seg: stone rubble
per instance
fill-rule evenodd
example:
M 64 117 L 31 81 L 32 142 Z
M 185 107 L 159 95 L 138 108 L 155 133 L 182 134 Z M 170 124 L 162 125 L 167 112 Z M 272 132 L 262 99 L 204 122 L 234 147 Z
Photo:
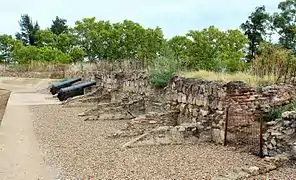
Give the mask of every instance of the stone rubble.
M 266 156 L 273 156 L 281 154 L 286 154 L 292 157 L 292 158 L 296 158 L 296 150 L 295 152 L 296 146 L 296 111 L 288 111 L 282 113 L 282 118 L 277 120 L 278 121 L 272 121 L 267 123 L 267 130 L 265 134 L 263 134 L 263 138 L 264 142 L 263 151 Z

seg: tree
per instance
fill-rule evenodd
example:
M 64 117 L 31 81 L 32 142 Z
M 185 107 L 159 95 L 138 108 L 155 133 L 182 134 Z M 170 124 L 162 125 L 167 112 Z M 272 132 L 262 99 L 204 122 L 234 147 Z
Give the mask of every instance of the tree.
M 256 57 L 253 61 L 253 71 L 255 75 L 262 76 L 266 76 L 275 77 L 277 82 L 278 81 L 282 79 L 282 80 L 286 80 L 287 77 L 295 77 L 296 73 L 296 58 L 293 54 L 293 51 L 282 47 L 282 46 L 278 44 L 273 44 L 264 42 L 260 44 L 259 49 L 260 55 Z
M 36 45 L 40 47 L 48 46 L 55 47 L 56 43 L 56 35 L 50 31 L 48 30 L 39 30 L 38 32 L 37 30 L 36 37 Z
M 70 55 L 66 54 L 55 48 L 54 48 L 47 46 L 43 47 L 29 46 L 21 46 L 23 47 L 14 50 L 12 54 L 13 58 L 17 60 L 20 64 L 26 64 L 31 62 L 32 61 L 37 61 L 53 63 L 63 63 L 65 64 L 70 62 L 72 60 L 71 59 Z
M 68 33 L 63 33 L 57 36 L 56 37 L 55 47 L 65 53 L 69 53 L 72 48 L 75 47 L 82 47 L 82 46 L 79 42 L 77 35 L 73 34 L 71 29 L 69 29 Z
M 188 61 L 189 59 L 189 48 L 191 45 L 192 41 L 185 36 L 175 36 L 172 38 L 167 42 L 169 47 L 173 52 L 176 59 L 181 59 L 184 63 Z
M 86 54 L 87 58 L 92 61 L 95 60 L 108 60 L 131 59 L 140 59 L 144 61 L 155 58 L 160 54 L 163 48 L 164 42 L 163 34 L 161 28 L 150 29 L 152 28 L 144 29 L 140 24 L 127 20 L 123 21 L 123 23 L 115 23 L 113 24 L 108 21 L 101 21 L 97 22 L 94 18 L 87 18 L 77 21 L 74 30 L 74 34 L 77 35 L 78 45 L 83 49 Z
M 50 28 L 50 29 L 54 34 L 59 35 L 63 33 L 67 33 L 68 31 L 68 26 L 66 25 L 67 21 L 66 19 L 58 18 L 60 17 L 56 16 L 56 19 L 51 22 L 53 23 Z
M 139 54 L 140 54 L 139 58 L 142 59 L 148 63 L 159 57 L 164 53 L 165 41 L 163 33 L 161 28 L 160 27 L 156 27 L 155 29 L 150 28 L 146 29 L 144 34 L 141 36 L 140 34 L 141 39 L 138 40 L 141 46 Z
M 221 63 L 221 64 L 227 71 L 232 72 L 240 70 L 244 67 L 244 63 L 239 60 L 245 56 L 244 51 L 248 42 L 248 40 L 241 31 L 237 30 L 227 30 L 222 37 L 218 43 L 219 43 L 219 52 L 218 59 L 220 59 Z
M 21 32 L 18 32 L 16 35 L 16 39 L 23 41 L 23 44 L 26 45 L 31 45 L 35 46 L 37 41 L 37 39 L 36 34 L 38 30 L 39 32 L 40 26 L 39 28 L 38 22 L 33 23 L 31 17 L 27 14 L 21 16 L 21 21 L 20 19 L 19 23 L 21 30 Z
M 81 48 L 75 47 L 76 48 L 72 48 L 69 53 L 69 54 L 71 57 L 71 62 L 75 62 L 74 63 L 78 62 L 82 62 L 84 59 L 85 53 Z
M 74 32 L 77 36 L 78 38 L 78 43 L 83 49 L 87 56 L 88 60 L 92 61 L 98 59 L 101 54 L 100 49 L 102 49 L 102 42 L 100 42 L 98 32 L 99 31 L 101 27 L 99 27 L 97 22 L 96 21 L 95 17 L 91 17 L 93 18 L 85 18 L 80 21 L 76 21 L 75 23 Z
M 243 33 L 238 30 L 233 30 L 221 31 L 213 26 L 209 27 L 200 31 L 191 31 L 187 34 L 187 38 L 181 37 L 176 37 L 172 38 L 177 42 L 177 40 L 183 44 L 186 42 L 187 46 L 184 45 L 180 46 L 173 46 L 175 50 L 175 54 L 186 51 L 188 58 L 187 62 L 189 68 L 216 71 L 225 71 L 232 72 L 240 70 L 243 66 L 243 62 L 240 61 L 240 58 L 244 57 L 244 53 L 243 51 L 247 44 L 248 40 Z M 175 49 L 181 50 L 179 52 Z
M 11 60 L 12 53 L 14 49 L 21 48 L 19 47 L 23 44 L 21 42 L 12 38 L 12 36 L 4 34 L 5 35 L 0 35 L 0 62 L 5 61 Z
M 189 47 L 190 54 L 190 58 L 189 67 L 194 68 L 198 68 L 208 70 L 216 70 L 220 68 L 220 62 L 218 59 L 219 49 L 219 45 L 220 41 L 219 41 L 223 35 L 223 33 L 213 26 L 210 26 L 210 27 L 201 31 L 190 31 L 187 35 L 189 38 L 193 40 L 192 44 L 193 45 Z
M 268 23 L 270 19 L 270 17 L 268 13 L 266 12 L 265 7 L 266 6 L 262 6 L 260 7 L 256 7 L 255 12 L 252 12 L 247 21 L 240 26 L 249 40 L 249 52 L 250 50 L 249 58 L 250 60 L 254 58 L 257 51 L 257 49 L 259 45 L 263 40 L 263 36 L 267 34 L 268 27 Z
M 276 29 L 280 36 L 279 41 L 285 48 L 293 50 L 296 55 L 296 0 L 287 0 L 279 3 L 278 8 L 282 12 L 273 14 L 273 24 L 275 29 Z

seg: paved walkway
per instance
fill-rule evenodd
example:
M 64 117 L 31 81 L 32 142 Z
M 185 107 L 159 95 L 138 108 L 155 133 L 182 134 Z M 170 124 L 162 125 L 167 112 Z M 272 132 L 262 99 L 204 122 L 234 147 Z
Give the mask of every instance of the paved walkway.
M 0 180 L 38 180 L 36 179 L 44 180 L 50 180 L 54 179 L 54 173 L 46 166 L 39 150 L 38 143 L 35 136 L 33 128 L 33 121 L 34 116 L 30 111 L 28 107 L 30 105 L 55 104 L 59 103 L 55 98 L 54 100 L 50 94 L 45 94 L 37 93 L 36 90 L 46 88 L 50 82 L 49 80 L 33 79 L 9 78 L 0 78 L 0 88 L 7 89 L 12 91 L 6 109 L 0 128 Z

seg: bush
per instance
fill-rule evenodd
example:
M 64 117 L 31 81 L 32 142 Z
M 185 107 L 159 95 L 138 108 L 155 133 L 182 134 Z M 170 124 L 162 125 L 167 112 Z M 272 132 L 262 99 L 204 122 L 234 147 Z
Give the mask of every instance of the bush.
M 153 71 L 150 71 L 149 76 L 149 80 L 151 84 L 158 88 L 162 88 L 166 87 L 171 78 L 173 77 L 175 72 L 168 70 L 159 71 L 155 70 L 151 70 Z
M 282 113 L 288 111 L 292 111 L 296 110 L 296 100 L 295 98 L 292 102 L 286 105 L 279 107 L 277 107 L 273 109 L 266 114 L 265 114 L 263 118 L 264 120 L 264 121 L 268 122 L 269 121 L 273 121 L 277 119 L 281 118 Z
M 181 66 L 181 64 L 179 60 L 175 58 L 174 57 L 173 53 L 169 50 L 167 50 L 164 57 L 161 57 L 153 61 L 149 68 L 148 67 L 149 77 L 149 82 L 154 86 L 158 88 L 163 88 L 167 85 L 170 80 L 174 75 L 176 73 L 180 70 Z

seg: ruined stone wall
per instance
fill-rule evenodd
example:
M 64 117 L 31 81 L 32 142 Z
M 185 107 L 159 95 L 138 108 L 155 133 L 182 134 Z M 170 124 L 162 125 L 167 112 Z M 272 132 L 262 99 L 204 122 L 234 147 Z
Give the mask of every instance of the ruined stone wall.
M 263 136 L 264 143 L 263 150 L 264 155 L 270 156 L 274 156 L 280 154 L 286 154 L 290 155 L 294 158 L 296 158 L 296 111 L 289 111 L 282 114 L 282 118 L 276 121 L 272 121 L 267 123 L 267 130 L 265 134 Z
M 223 83 L 217 82 L 213 82 L 195 79 L 191 79 L 175 76 L 171 81 L 168 87 L 167 92 L 168 99 L 169 101 L 168 106 L 170 110 L 175 110 L 179 111 L 179 114 L 177 120 L 178 125 L 195 123 L 198 129 L 199 135 L 203 140 L 208 141 L 212 140 L 217 141 L 217 140 L 213 139 L 213 132 L 215 128 L 219 130 L 218 134 L 222 133 L 223 129 L 223 123 L 225 119 L 224 105 L 224 101 L 226 96 L 226 88 Z M 220 134 L 218 140 L 221 136 Z
M 290 102 L 293 96 L 293 86 L 288 85 L 263 87 L 259 93 L 254 89 L 241 82 L 232 82 L 226 83 L 185 78 L 176 76 L 172 78 L 168 86 L 164 89 L 155 89 L 149 83 L 148 73 L 141 71 L 135 71 L 133 72 L 92 72 L 82 75 L 83 80 L 97 80 L 97 86 L 102 87 L 105 91 L 109 91 L 111 95 L 111 102 L 128 102 L 140 100 L 138 104 L 131 106 L 134 114 L 137 110 L 141 109 L 141 113 L 135 115 L 146 114 L 153 112 L 164 113 L 166 112 L 171 113 L 178 112 L 171 121 L 174 123 L 169 123 L 167 120 L 163 121 L 165 114 L 153 115 L 152 120 L 149 114 L 146 118 L 140 118 L 133 120 L 133 129 L 141 129 L 141 131 L 146 128 L 161 126 L 170 126 L 173 124 L 177 126 L 192 124 L 196 127 L 196 135 L 201 139 L 208 141 L 213 141 L 221 144 L 224 140 L 224 135 L 226 115 L 226 107 L 231 106 L 230 111 L 233 112 L 232 120 L 235 124 L 236 129 L 239 125 L 244 126 L 247 121 L 242 121 L 243 118 L 252 122 L 256 121 L 255 115 L 257 105 L 259 104 L 267 109 L 274 106 L 284 104 Z M 248 112 L 247 116 L 241 116 L 239 112 Z

